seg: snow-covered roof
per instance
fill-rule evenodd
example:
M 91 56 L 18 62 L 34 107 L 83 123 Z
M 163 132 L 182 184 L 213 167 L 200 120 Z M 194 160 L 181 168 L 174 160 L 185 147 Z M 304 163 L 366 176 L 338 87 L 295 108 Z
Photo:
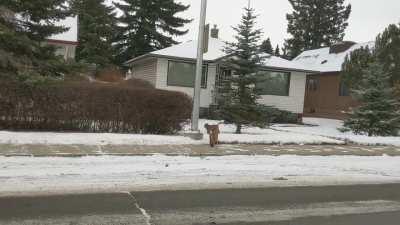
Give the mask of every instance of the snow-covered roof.
M 197 57 L 197 40 L 193 40 L 195 41 L 190 41 L 169 47 L 161 50 L 155 51 L 143 56 L 135 58 L 127 62 L 127 64 L 149 56 L 163 57 L 176 58 L 195 60 Z M 306 71 L 313 71 L 300 64 L 281 58 L 272 56 L 264 60 L 264 66 L 267 67 L 279 69 L 284 69 Z M 225 44 L 223 40 L 209 37 L 209 43 L 208 52 L 203 55 L 205 61 L 216 61 L 228 55 L 223 51 Z
M 319 71 L 323 73 L 328 72 L 338 72 L 342 70 L 342 64 L 344 63 L 345 57 L 355 50 L 364 47 L 374 48 L 375 42 L 368 42 L 364 43 L 355 44 L 347 50 L 343 52 L 337 53 L 330 53 L 330 48 L 328 47 L 313 50 L 305 51 L 291 61 L 302 65 L 310 70 Z
M 69 17 L 64 20 L 57 22 L 56 25 L 61 26 L 63 26 L 70 29 L 66 32 L 51 36 L 47 39 L 59 41 L 74 42 L 78 42 L 78 21 L 77 17 Z
M 168 56 L 182 58 L 192 59 L 196 59 L 197 55 L 197 41 L 190 41 L 176 45 L 160 50 L 152 52 L 151 54 L 164 56 Z M 226 55 L 223 51 L 225 44 L 222 40 L 214 38 L 209 38 L 209 43 L 208 52 L 203 55 L 205 61 L 213 61 L 223 57 Z

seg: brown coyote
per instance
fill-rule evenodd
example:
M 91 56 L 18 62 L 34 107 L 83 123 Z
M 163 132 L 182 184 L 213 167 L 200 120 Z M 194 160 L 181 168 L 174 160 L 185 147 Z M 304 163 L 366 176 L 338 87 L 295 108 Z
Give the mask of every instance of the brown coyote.
M 209 134 L 210 140 L 210 146 L 213 147 L 218 144 L 219 144 L 218 137 L 220 132 L 219 127 L 219 125 L 213 125 L 205 124 L 205 128 L 207 129 L 207 133 Z

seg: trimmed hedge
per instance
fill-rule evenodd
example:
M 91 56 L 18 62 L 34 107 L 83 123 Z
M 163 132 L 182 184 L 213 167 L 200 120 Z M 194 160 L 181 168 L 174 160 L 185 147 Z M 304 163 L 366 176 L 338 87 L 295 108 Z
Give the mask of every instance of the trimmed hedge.
M 183 93 L 159 90 L 144 85 L 144 89 L 142 83 L 132 81 L 115 84 L 87 83 L 57 83 L 32 87 L 10 81 L 0 81 L 0 129 L 19 130 L 64 131 L 95 132 L 130 133 L 153 134 L 173 134 L 180 130 L 182 122 L 190 118 L 191 112 L 191 99 Z

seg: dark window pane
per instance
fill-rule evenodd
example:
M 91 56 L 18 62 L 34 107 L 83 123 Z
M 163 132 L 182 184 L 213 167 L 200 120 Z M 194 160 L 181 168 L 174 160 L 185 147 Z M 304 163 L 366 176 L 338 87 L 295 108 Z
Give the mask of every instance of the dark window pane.
M 340 82 L 339 92 L 339 96 L 350 96 L 350 91 L 348 87 L 342 82 Z
M 308 80 L 307 87 L 309 91 L 317 91 L 318 89 L 318 79 L 316 78 L 309 78 Z
M 196 65 L 193 63 L 187 63 L 181 62 L 169 61 L 168 69 L 168 73 L 167 84 L 169 86 L 192 87 L 193 89 L 194 85 L 196 69 Z M 203 73 L 201 83 L 202 88 L 206 88 L 207 86 L 207 80 L 208 68 L 207 66 L 203 66 Z
M 260 90 L 262 96 L 263 95 L 268 95 L 285 96 L 289 96 L 290 81 L 290 77 L 291 77 L 290 73 L 281 72 L 265 71 L 261 71 L 257 73 L 259 81 L 257 82 L 256 87 L 256 88 Z

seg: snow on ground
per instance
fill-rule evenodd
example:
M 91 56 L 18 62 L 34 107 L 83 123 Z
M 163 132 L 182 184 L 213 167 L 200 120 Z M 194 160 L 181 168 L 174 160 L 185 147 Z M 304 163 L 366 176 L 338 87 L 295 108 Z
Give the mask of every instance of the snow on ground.
M 194 157 L 153 155 L 155 156 L 129 157 L 105 156 L 97 157 L 65 158 L 4 157 L 0 157 L 0 195 L 59 193 L 112 191 L 158 190 L 171 189 L 195 189 L 229 187 L 290 186 L 348 184 L 383 183 L 400 182 L 400 157 L 383 156 L 379 157 L 336 156 L 327 157 L 313 156 L 309 157 L 301 156 L 250 156 Z
M 204 128 L 204 123 L 214 124 L 218 124 L 218 121 L 201 120 L 200 124 L 201 132 L 205 133 L 204 139 L 200 141 L 196 141 L 184 136 L 150 135 L 120 134 L 100 133 L 68 133 L 46 132 L 16 132 L 0 131 L 0 144 L 16 144 L 16 145 L 31 144 L 68 145 L 68 144 L 83 145 L 184 145 L 208 144 L 208 137 Z M 235 134 L 235 127 L 232 125 L 225 125 L 221 124 L 221 130 L 220 141 L 223 143 L 232 144 L 236 143 L 243 144 L 343 144 L 343 142 L 333 139 L 316 135 L 294 133 L 289 135 L 284 131 L 278 131 L 270 129 L 252 128 L 245 128 L 242 135 Z M 183 130 L 190 130 L 187 124 Z
M 211 124 L 220 124 L 220 129 L 221 133 L 219 137 L 220 142 L 224 143 L 257 144 L 342 144 L 344 142 L 333 139 L 316 135 L 305 134 L 295 133 L 288 135 L 288 133 L 284 131 L 279 131 L 271 129 L 266 129 L 254 127 L 246 127 L 242 129 L 242 134 L 235 134 L 236 128 L 234 125 L 228 124 L 222 124 L 222 121 L 202 120 L 201 119 L 200 124 L 201 132 L 206 133 L 204 126 L 206 123 Z M 189 130 L 189 126 L 185 126 L 184 130 Z M 205 136 L 205 139 L 209 138 Z
M 400 137 L 370 137 L 366 135 L 356 135 L 351 132 L 342 133 L 337 129 L 343 127 L 343 121 L 339 120 L 326 119 L 318 118 L 304 118 L 304 124 L 314 125 L 312 126 L 294 126 L 286 125 L 288 126 L 280 125 L 275 125 L 271 128 L 282 131 L 287 131 L 293 133 L 303 134 L 316 135 L 328 137 L 342 140 L 354 143 L 368 145 L 387 145 L 400 146 Z
M 278 124 L 271 127 L 273 129 L 264 129 L 253 127 L 244 128 L 242 134 L 235 134 L 235 125 L 220 124 L 220 142 L 228 144 L 344 144 L 346 141 L 360 144 L 373 145 L 387 145 L 400 146 L 400 137 L 370 137 L 363 135 L 356 135 L 351 132 L 342 133 L 337 129 L 343 126 L 343 121 L 337 120 L 314 118 L 304 118 L 305 126 L 297 125 L 290 125 Z M 124 134 L 96 133 L 67 133 L 45 132 L 16 132 L 0 131 L 0 144 L 14 144 L 18 145 L 31 144 L 68 145 L 68 144 L 83 145 L 190 145 L 207 144 L 208 137 L 204 128 L 204 123 L 216 124 L 222 121 L 201 120 L 200 123 L 201 132 L 205 134 L 204 139 L 200 141 L 196 141 L 182 135 L 171 136 L 165 135 L 146 135 Z M 183 133 L 190 130 L 190 125 L 184 125 Z
M 15 145 L 31 144 L 66 145 L 72 144 L 79 145 L 154 145 L 172 145 L 195 144 L 200 144 L 204 142 L 194 141 L 187 137 L 179 136 L 153 135 L 118 134 L 106 133 L 69 133 L 47 132 L 16 132 L 0 131 L 0 144 L 17 144 Z

